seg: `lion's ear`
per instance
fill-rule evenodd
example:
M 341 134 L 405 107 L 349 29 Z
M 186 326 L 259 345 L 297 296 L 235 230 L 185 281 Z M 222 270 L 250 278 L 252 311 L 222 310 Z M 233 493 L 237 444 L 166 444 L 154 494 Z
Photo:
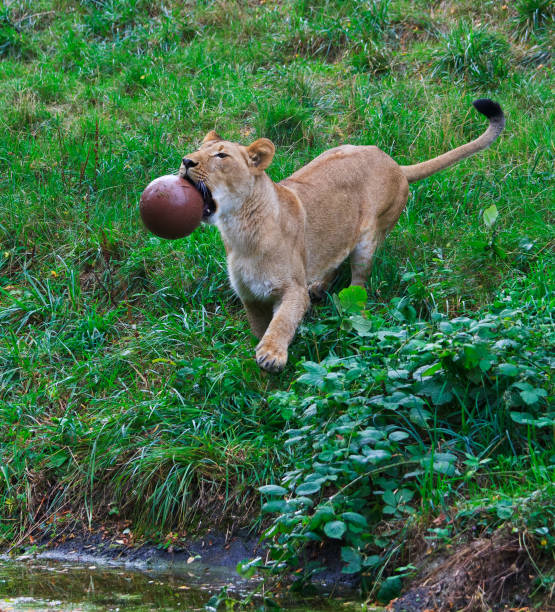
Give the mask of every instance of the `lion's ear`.
M 270 164 L 275 154 L 275 146 L 268 138 L 260 138 L 252 143 L 247 149 L 247 152 L 251 161 L 251 165 L 259 173 L 263 172 Z
M 207 133 L 202 142 L 204 143 L 212 141 L 219 141 L 223 139 L 217 134 L 215 130 L 212 130 L 208 133 Z

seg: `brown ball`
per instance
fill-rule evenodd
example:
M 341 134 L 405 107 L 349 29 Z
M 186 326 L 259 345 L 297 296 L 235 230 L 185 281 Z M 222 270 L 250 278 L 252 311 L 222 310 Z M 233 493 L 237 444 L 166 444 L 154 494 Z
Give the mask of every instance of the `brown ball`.
M 199 226 L 202 220 L 204 204 L 201 193 L 188 181 L 176 175 L 166 175 L 155 179 L 145 188 L 140 199 L 140 213 L 144 224 L 150 231 L 158 236 L 168 239 L 175 239 L 187 236 Z

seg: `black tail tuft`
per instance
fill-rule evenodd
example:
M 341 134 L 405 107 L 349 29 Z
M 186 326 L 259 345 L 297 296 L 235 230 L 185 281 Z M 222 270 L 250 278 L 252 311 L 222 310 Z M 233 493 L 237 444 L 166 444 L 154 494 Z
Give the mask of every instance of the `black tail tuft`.
M 504 116 L 501 106 L 497 103 L 489 99 L 485 98 L 473 101 L 473 105 L 477 111 L 484 115 L 490 120 L 501 120 Z

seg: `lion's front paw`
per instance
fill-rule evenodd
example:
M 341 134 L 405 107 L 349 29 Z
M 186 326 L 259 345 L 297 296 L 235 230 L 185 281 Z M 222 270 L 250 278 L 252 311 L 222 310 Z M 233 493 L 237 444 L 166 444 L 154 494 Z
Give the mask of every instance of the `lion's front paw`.
M 262 339 L 256 348 L 256 362 L 261 368 L 270 372 L 279 372 L 285 367 L 288 355 L 287 349 L 270 340 Z

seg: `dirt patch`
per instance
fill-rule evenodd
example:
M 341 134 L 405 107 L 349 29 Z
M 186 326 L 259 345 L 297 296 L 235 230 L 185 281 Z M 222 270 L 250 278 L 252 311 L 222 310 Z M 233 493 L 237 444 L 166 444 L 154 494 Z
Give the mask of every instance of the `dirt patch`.
M 466 545 L 442 561 L 432 569 L 422 569 L 419 577 L 404 595 L 390 604 L 387 608 L 394 612 L 420 612 L 436 610 L 456 610 L 460 612 L 485 612 L 489 610 L 528 609 L 534 589 L 534 583 L 538 573 L 525 542 L 520 535 L 505 531 L 488 538 L 480 538 Z M 545 606 L 540 610 L 555 610 L 547 601 Z
M 123 538 L 107 536 L 101 533 L 92 533 L 85 535 L 79 535 L 70 539 L 55 539 L 46 543 L 46 548 L 38 555 L 46 558 L 63 559 L 71 561 L 98 560 L 119 564 L 151 567 L 160 565 L 169 566 L 187 566 L 193 563 L 210 566 L 234 568 L 239 561 L 247 560 L 261 554 L 264 549 L 260 546 L 259 539 L 246 533 L 240 533 L 232 537 L 226 537 L 225 534 L 209 533 L 184 544 L 162 548 L 148 543 L 137 545 L 126 545 Z

